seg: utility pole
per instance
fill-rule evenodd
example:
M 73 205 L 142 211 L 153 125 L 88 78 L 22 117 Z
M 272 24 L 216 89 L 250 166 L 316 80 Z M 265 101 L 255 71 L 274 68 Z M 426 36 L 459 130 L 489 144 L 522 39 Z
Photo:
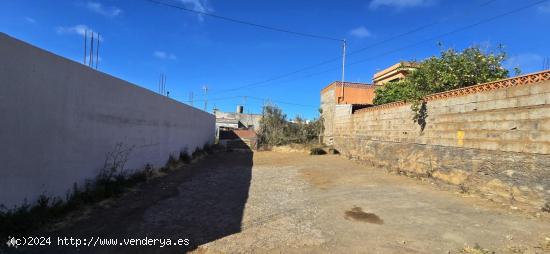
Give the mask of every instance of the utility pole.
M 83 64 L 86 65 L 87 51 L 87 29 L 85 29 L 84 36 L 84 53 Z
M 205 95 L 204 104 L 204 111 L 207 111 L 207 95 L 208 89 L 207 85 L 205 85 L 201 88 L 204 90 L 204 97 Z
M 190 105 L 193 106 L 194 105 L 193 98 L 193 92 L 190 92 L 189 97 Z
M 164 96 L 168 95 L 166 93 L 165 85 L 166 83 L 166 75 L 165 77 L 164 73 L 161 73 L 159 78 L 158 89 L 159 94 L 160 94 Z
M 246 105 L 247 97 L 248 96 L 243 96 L 243 106 L 245 110 L 247 109 Z
M 345 39 L 342 40 L 343 46 L 342 64 L 342 69 L 341 88 L 341 92 L 342 104 L 344 101 L 344 88 L 345 72 L 345 68 L 346 50 L 346 45 L 347 43 Z
M 96 70 L 98 69 L 99 55 L 99 50 L 100 40 L 100 36 L 98 32 L 97 34 L 97 41 L 96 56 L 96 64 L 95 68 Z
M 162 72 L 159 77 L 158 86 L 158 93 L 161 94 L 162 94 Z
M 92 30 L 91 35 L 91 40 L 90 57 L 88 66 L 90 67 L 93 67 L 93 59 L 94 43 L 94 33 Z
M 163 95 L 167 96 L 168 95 L 166 89 L 166 76 L 167 75 L 163 74 L 163 82 L 162 80 L 163 86 Z

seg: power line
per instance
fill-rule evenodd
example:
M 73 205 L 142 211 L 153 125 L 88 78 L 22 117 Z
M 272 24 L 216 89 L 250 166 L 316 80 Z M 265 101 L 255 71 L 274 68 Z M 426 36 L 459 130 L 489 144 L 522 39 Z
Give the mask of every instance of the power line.
M 277 80 L 308 70 L 334 62 L 340 59 L 340 57 L 333 57 L 335 58 L 328 59 L 322 62 L 315 64 L 290 72 L 260 81 L 237 87 L 234 88 L 221 90 L 213 93 L 214 94 L 233 91 L 252 87 Z M 369 45 L 365 47 L 357 49 L 347 53 L 347 56 L 353 55 L 378 46 L 383 45 L 386 43 L 426 29 L 448 20 L 453 19 L 448 17 L 443 20 L 440 20 L 433 22 L 414 28 L 403 33 L 398 34 L 383 40 Z M 475 7 L 476 8 L 485 6 L 497 0 L 489 0 Z
M 306 70 L 312 69 L 335 61 L 340 59 L 340 57 L 335 57 L 335 58 L 324 61 L 314 65 L 309 66 L 287 73 L 283 74 L 270 78 L 261 81 L 250 83 L 249 84 L 233 88 L 221 90 L 211 94 L 215 94 L 227 92 L 253 87 L 273 81 L 290 76 L 294 74 L 302 72 Z
M 273 100 L 269 98 L 261 98 L 252 96 L 248 96 L 249 98 L 262 101 L 269 100 L 276 103 L 290 105 L 304 107 L 311 107 L 318 108 L 318 106 L 310 105 L 301 104 L 297 103 L 283 101 L 277 100 Z
M 357 61 L 348 64 L 348 66 L 357 64 L 365 62 L 384 56 L 388 55 L 407 49 L 417 46 L 424 43 L 432 41 L 439 38 L 447 36 L 469 29 L 494 20 L 532 7 L 540 4 L 549 0 L 541 0 L 533 3 L 498 15 L 490 17 L 457 29 L 431 37 L 427 39 L 414 43 L 392 50 L 384 52 L 384 53 L 367 58 Z M 282 75 L 262 81 L 254 83 L 244 86 L 232 89 L 221 90 L 224 91 L 230 91 L 237 90 L 243 88 L 256 88 L 266 86 L 268 85 L 264 83 L 267 83 L 285 77 L 290 76 L 289 72 L 289 75 Z M 318 75 L 337 70 L 336 68 L 332 68 L 327 70 L 304 76 L 297 79 L 293 79 L 285 82 L 288 82 L 301 79 Z M 325 61 L 325 62 L 301 69 L 297 71 L 291 72 L 293 74 L 300 72 L 302 70 L 311 69 L 339 59 L 338 57 L 334 59 Z M 358 51 L 354 51 L 347 55 L 353 54 Z M 399 37 L 395 36 L 394 39 Z M 361 49 L 358 50 L 367 49 L 365 48 Z
M 181 10 L 186 11 L 219 19 L 235 23 L 251 26 L 273 31 L 286 33 L 295 35 L 305 37 L 341 42 L 343 40 L 337 38 L 321 35 L 299 32 L 289 30 L 260 24 L 250 22 L 236 19 L 215 14 L 207 12 L 190 9 L 182 6 L 161 1 L 153 0 L 147 0 L 147 1 L 161 5 Z
M 223 97 L 211 99 L 207 100 L 210 101 L 219 101 L 231 99 L 239 99 L 244 97 L 255 100 L 264 101 L 268 99 L 271 101 L 282 104 L 289 105 L 304 107 L 312 107 L 317 108 L 318 106 L 313 105 L 309 105 L 296 103 L 278 100 L 272 100 L 268 98 L 263 98 L 252 96 L 247 95 L 243 95 L 241 96 L 237 96 Z M 204 100 L 198 100 L 201 101 L 206 101 Z M 188 101 L 183 101 L 186 102 L 190 102 Z
M 349 65 L 353 65 L 367 61 L 371 60 L 377 57 L 383 56 L 419 45 L 437 39 L 451 35 L 456 33 L 461 32 L 491 21 L 516 13 L 529 8 L 533 7 L 549 0 L 541 0 L 543 1 L 538 1 L 531 4 L 520 7 L 498 15 L 493 16 L 465 26 L 456 29 L 451 31 L 434 36 L 416 43 L 410 44 L 391 51 L 389 51 L 380 55 L 373 57 L 361 60 L 348 64 Z

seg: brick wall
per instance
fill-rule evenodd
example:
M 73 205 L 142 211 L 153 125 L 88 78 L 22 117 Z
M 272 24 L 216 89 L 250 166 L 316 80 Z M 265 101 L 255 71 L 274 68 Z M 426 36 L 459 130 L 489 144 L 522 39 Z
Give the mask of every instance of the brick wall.
M 451 184 L 460 185 L 463 190 L 480 194 L 489 198 L 514 205 L 529 205 L 529 207 L 540 207 L 550 201 L 550 70 L 516 78 L 498 81 L 428 96 L 426 107 L 428 116 L 423 131 L 420 124 L 412 121 L 413 115 L 409 104 L 398 102 L 360 110 L 353 114 L 340 112 L 334 116 L 333 125 L 334 146 L 344 155 L 366 161 L 373 165 L 402 173 L 435 178 Z

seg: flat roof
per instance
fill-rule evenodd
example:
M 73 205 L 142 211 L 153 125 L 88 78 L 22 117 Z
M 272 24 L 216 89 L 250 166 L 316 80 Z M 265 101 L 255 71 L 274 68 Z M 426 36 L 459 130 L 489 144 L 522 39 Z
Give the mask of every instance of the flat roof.
M 389 67 L 374 74 L 373 79 L 374 80 L 375 80 L 393 71 L 395 71 L 399 69 L 400 68 L 414 68 L 418 66 L 418 64 L 413 62 L 402 61 L 402 62 L 397 63 Z
M 349 87 L 363 89 L 375 89 L 376 87 L 375 85 L 366 83 L 352 82 L 344 82 L 344 87 Z M 341 86 L 342 81 L 334 81 L 328 85 L 321 90 L 321 93 L 323 93 L 327 90 L 333 86 Z

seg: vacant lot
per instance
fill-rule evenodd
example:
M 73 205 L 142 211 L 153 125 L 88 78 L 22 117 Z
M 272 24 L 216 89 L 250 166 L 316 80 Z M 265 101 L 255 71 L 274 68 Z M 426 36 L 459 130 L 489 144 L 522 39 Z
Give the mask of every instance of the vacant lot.
M 64 226 L 50 234 L 63 236 L 139 237 L 160 237 L 189 238 L 191 250 L 198 253 L 238 253 L 242 252 L 277 253 L 456 253 L 477 245 L 499 253 L 544 253 L 550 251 L 550 222 L 546 217 L 538 218 L 492 204 L 474 197 L 468 197 L 449 191 L 444 191 L 430 183 L 384 173 L 382 169 L 372 169 L 334 155 L 310 156 L 306 154 L 269 152 L 247 153 L 234 152 L 215 154 L 200 162 L 172 172 L 164 177 L 155 178 L 115 201 L 91 209 L 84 218 Z M 138 249 L 133 247 L 102 248 L 80 247 L 79 252 L 108 253 L 114 252 L 133 253 L 181 253 L 183 247 Z M 76 249 L 62 248 L 51 251 L 72 252 Z

